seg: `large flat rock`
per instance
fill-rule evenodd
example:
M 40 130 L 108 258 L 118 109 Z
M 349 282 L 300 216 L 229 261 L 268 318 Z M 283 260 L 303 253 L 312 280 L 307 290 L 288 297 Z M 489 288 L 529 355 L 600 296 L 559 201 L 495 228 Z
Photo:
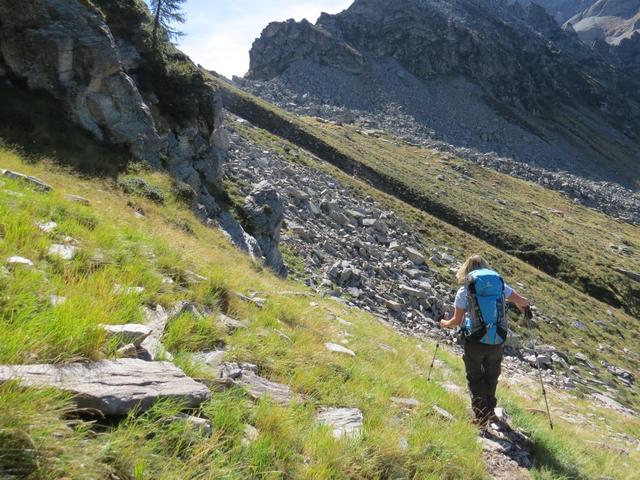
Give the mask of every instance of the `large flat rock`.
M 77 363 L 65 365 L 32 365 L 0 366 L 0 383 L 15 379 L 24 385 L 39 387 L 50 387 L 73 393 L 79 408 L 98 411 L 107 416 L 125 415 L 134 408 L 143 411 L 148 409 L 157 401 L 163 399 L 171 399 L 183 402 L 186 408 L 194 408 L 210 398 L 210 392 L 207 387 L 186 376 L 180 369 L 168 362 L 147 362 L 136 359 L 121 359 L 112 361 L 107 360 L 86 364 Z

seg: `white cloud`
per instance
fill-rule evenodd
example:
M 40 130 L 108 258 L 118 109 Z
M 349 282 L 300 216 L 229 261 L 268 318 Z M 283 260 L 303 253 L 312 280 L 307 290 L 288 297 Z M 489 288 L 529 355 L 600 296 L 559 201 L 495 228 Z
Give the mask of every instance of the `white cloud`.
M 228 77 L 245 74 L 249 67 L 249 51 L 253 42 L 268 23 L 292 18 L 299 20 L 305 18 L 314 23 L 322 11 L 336 13 L 347 8 L 354 0 L 322 0 L 301 2 L 293 0 L 268 1 L 264 0 L 236 0 L 232 2 L 217 2 L 214 9 L 211 1 L 201 0 L 190 0 L 187 4 L 187 23 L 182 27 L 187 35 L 180 41 L 180 48 L 196 62 L 209 69 L 217 71 Z

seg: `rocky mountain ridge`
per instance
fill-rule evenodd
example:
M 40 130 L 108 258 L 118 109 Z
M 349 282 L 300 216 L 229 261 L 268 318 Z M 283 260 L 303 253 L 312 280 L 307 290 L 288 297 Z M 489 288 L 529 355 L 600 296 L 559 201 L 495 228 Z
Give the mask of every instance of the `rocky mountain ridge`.
M 529 0 L 519 0 L 515 2 L 525 6 L 533 4 L 537 4 L 545 8 L 564 30 L 573 33 L 597 55 L 602 57 L 615 66 L 619 70 L 626 73 L 630 77 L 637 77 L 640 70 L 640 32 L 638 28 L 640 17 L 640 4 L 635 0 L 621 0 L 617 1 L 597 0 L 540 0 L 533 2 Z
M 563 29 L 538 5 L 523 7 L 506 3 L 470 0 L 451 2 L 407 0 L 393 3 L 360 0 L 338 15 L 322 15 L 316 24 L 271 23 L 251 49 L 252 64 L 246 81 L 273 84 L 293 92 L 300 97 L 309 96 L 331 106 L 379 113 L 394 106 L 455 147 L 475 148 L 482 153 L 496 151 L 498 155 L 601 180 L 612 180 L 632 189 L 637 189 L 637 161 L 632 153 L 638 146 L 638 82 L 602 55 L 581 42 L 575 33 Z M 448 110 L 433 112 L 433 104 L 452 102 Z M 326 53 L 330 40 L 335 50 L 350 54 L 333 56 Z M 489 134 L 492 123 L 501 126 L 503 131 L 496 135 Z M 315 38 L 324 39 L 317 48 L 313 47 Z

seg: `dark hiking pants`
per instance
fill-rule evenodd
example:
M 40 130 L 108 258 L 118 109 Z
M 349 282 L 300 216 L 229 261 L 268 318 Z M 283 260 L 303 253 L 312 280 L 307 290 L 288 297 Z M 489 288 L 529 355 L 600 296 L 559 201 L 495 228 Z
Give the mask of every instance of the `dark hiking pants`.
M 501 364 L 503 356 L 503 345 L 488 345 L 480 343 L 474 343 L 470 341 L 465 341 L 463 358 L 465 366 L 467 380 L 472 402 L 472 408 L 476 419 L 482 422 L 486 421 L 494 412 L 497 402 L 495 395 L 499 377 L 501 372 Z

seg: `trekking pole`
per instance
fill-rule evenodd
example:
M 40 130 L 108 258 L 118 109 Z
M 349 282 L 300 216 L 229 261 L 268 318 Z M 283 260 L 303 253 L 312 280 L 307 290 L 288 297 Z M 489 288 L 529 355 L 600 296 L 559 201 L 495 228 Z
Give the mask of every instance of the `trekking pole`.
M 440 347 L 440 342 L 438 338 L 436 341 L 436 346 L 433 357 L 430 367 L 428 375 L 428 380 L 430 383 L 431 379 L 432 371 L 434 366 L 437 354 L 438 351 Z M 444 312 L 438 319 L 438 324 L 445 316 Z
M 432 372 L 435 362 L 437 353 L 440 346 L 439 341 L 439 339 L 436 344 L 436 346 L 432 361 L 430 367 L 428 376 L 428 380 L 430 383 L 431 379 L 431 376 Z
M 527 321 L 527 326 L 528 326 L 531 345 L 534 353 L 536 366 L 539 379 L 543 396 L 545 402 L 546 410 L 549 422 L 550 429 L 553 430 L 553 424 L 549 404 L 545 387 L 540 366 L 539 358 L 538 353 L 536 349 L 535 343 L 531 326 L 531 321 L 533 318 L 533 312 L 529 306 L 524 310 L 524 315 Z

